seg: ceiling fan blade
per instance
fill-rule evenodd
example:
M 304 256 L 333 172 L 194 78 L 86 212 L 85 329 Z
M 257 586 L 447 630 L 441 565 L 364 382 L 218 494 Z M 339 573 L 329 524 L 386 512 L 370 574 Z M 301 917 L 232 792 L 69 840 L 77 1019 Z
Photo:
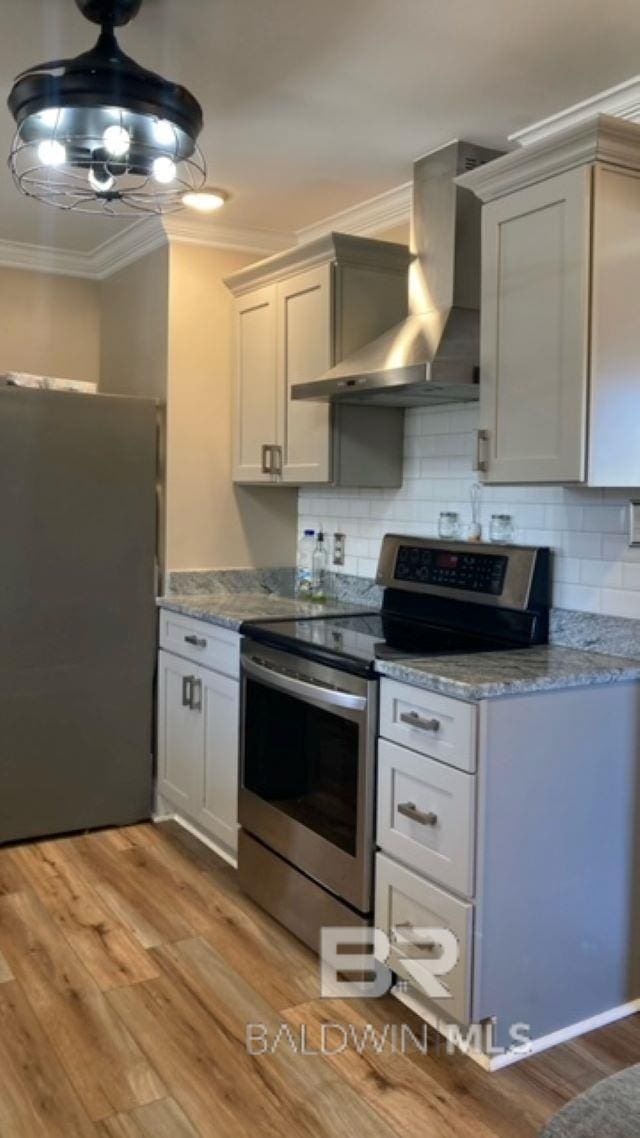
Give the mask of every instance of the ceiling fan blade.
M 26 69 L 15 77 L 15 82 L 28 75 L 38 72 L 47 72 L 62 69 L 72 62 L 72 58 L 65 58 L 56 60 L 48 61 L 34 65 Z

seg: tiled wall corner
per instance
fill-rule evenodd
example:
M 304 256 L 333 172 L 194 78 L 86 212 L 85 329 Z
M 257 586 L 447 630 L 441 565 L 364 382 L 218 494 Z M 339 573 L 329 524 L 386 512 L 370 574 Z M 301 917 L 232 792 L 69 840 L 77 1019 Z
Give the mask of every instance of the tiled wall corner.
M 392 491 L 353 491 L 308 488 L 301 491 L 299 502 L 299 528 L 323 526 L 328 536 L 339 530 L 347 535 L 345 573 L 374 577 L 381 538 L 387 531 L 435 537 L 441 510 L 458 511 L 465 526 L 471 521 L 470 489 L 475 479 L 471 465 L 478 419 L 478 406 L 468 406 L 410 410 L 406 413 L 404 476 L 402 488 Z M 491 513 L 510 513 L 514 518 L 517 542 L 550 546 L 555 550 L 554 604 L 559 607 L 640 619 L 640 549 L 627 546 L 627 501 L 638 493 L 552 486 L 483 487 L 481 497 L 481 520 L 486 534 Z

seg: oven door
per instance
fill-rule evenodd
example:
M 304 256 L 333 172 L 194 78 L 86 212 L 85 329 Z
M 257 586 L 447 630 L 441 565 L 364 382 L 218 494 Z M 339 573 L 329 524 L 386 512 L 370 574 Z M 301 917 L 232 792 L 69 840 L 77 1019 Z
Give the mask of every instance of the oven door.
M 246 639 L 242 651 L 242 710 L 239 820 L 242 827 L 300 870 L 363 913 L 371 910 L 375 776 L 375 729 L 377 706 L 377 683 Z

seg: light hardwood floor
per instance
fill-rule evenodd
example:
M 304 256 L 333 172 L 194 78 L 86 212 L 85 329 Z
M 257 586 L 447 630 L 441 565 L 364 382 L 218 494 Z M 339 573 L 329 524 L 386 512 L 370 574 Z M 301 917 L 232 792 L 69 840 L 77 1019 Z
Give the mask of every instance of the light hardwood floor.
M 386 1023 L 420 1030 L 420 1022 L 392 999 L 349 1001 L 319 999 L 317 963 L 311 953 L 238 891 L 233 870 L 175 826 L 141 826 L 0 849 L 0 1137 L 9 1138 L 275 1138 L 280 1135 L 363 1138 L 531 1138 L 563 1103 L 599 1079 L 636 1061 L 640 1048 L 640 1017 L 636 1016 L 491 1076 L 462 1056 L 437 1053 L 392 1054 L 390 1046 L 328 1055 L 298 1054 L 285 1042 L 273 1054 L 249 1055 L 246 1048 L 246 1023 L 265 1024 L 272 1040 L 283 1023 L 297 1041 L 304 1026 L 308 1051 L 316 1049 L 323 1024 L 350 1026 L 359 1034 L 368 1022 L 380 1033 Z M 336 1028 L 329 1028 L 327 1042 L 341 1041 Z

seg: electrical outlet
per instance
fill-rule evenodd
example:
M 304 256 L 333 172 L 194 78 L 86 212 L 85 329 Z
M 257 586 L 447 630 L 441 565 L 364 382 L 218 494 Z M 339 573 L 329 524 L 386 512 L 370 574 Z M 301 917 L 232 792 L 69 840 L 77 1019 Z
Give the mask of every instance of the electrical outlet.
M 640 547 L 640 500 L 631 500 L 629 504 L 629 545 L 632 547 Z
M 333 536 L 333 564 L 339 566 L 343 566 L 345 562 L 345 556 L 346 534 L 337 532 Z

